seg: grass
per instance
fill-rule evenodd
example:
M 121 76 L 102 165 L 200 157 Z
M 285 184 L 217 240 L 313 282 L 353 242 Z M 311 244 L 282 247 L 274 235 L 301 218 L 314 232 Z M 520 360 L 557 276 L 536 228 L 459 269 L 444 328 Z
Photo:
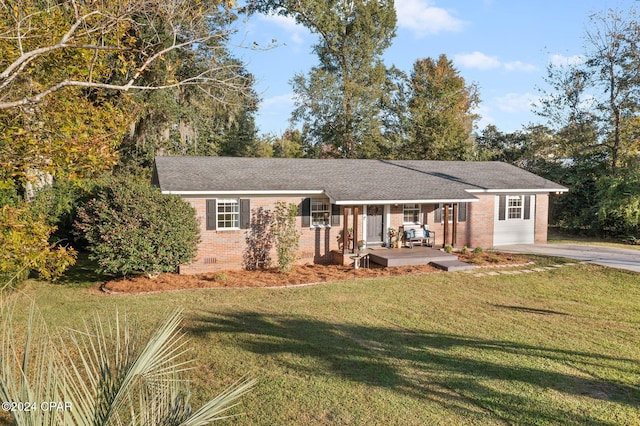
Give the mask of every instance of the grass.
M 553 244 L 573 244 L 590 245 L 610 247 L 629 249 L 640 250 L 640 244 L 626 244 L 622 242 L 620 238 L 604 238 L 584 236 L 568 234 L 550 230 L 548 239 L 548 243 Z
M 116 307 L 137 317 L 142 329 L 148 328 L 168 310 L 178 305 L 185 309 L 184 331 L 190 336 L 198 367 L 193 372 L 194 399 L 202 401 L 245 374 L 260 380 L 256 389 L 244 397 L 238 410 L 246 414 L 227 424 L 254 425 L 329 425 L 520 424 L 607 425 L 640 424 L 640 296 L 639 275 L 592 265 L 575 265 L 541 273 L 477 277 L 462 273 L 440 273 L 370 280 L 354 280 L 294 289 L 218 289 L 131 296 L 108 296 L 91 290 L 91 281 L 54 285 L 32 281 L 10 298 L 34 298 L 52 326 L 72 326 L 95 312 L 110 316 Z M 562 259 L 537 259 L 540 265 L 563 263 Z

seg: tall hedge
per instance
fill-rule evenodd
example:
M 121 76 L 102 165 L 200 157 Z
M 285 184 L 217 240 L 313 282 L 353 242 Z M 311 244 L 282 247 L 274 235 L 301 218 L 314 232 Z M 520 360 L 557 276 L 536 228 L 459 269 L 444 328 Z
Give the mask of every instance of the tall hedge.
M 174 272 L 179 265 L 190 262 L 196 255 L 199 238 L 199 230 L 194 208 L 175 195 L 163 195 L 159 189 L 151 187 L 147 184 L 128 180 L 115 181 L 97 191 L 96 196 L 79 208 L 74 226 L 77 233 L 86 239 L 91 259 L 98 262 L 100 272 L 118 275 L 141 274 L 153 277 L 165 272 Z

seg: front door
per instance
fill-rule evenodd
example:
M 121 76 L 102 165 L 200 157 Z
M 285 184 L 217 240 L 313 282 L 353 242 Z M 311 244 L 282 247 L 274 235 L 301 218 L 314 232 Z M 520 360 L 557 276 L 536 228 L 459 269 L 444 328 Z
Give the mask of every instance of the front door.
M 379 244 L 383 242 L 384 238 L 383 232 L 384 228 L 384 205 L 368 205 L 367 208 L 366 239 L 367 244 Z

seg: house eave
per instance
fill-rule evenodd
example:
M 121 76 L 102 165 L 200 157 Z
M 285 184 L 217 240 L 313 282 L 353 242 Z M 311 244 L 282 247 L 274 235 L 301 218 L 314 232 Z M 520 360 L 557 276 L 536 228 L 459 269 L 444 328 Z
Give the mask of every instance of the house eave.
M 325 190 L 196 190 L 192 191 L 182 190 L 162 190 L 162 194 L 173 195 L 179 195 L 186 196 L 184 195 L 199 196 L 230 196 L 234 195 L 241 196 L 282 196 L 311 195 L 321 195 L 325 194 Z
M 516 188 L 508 189 L 488 189 L 484 188 L 482 189 L 467 189 L 466 191 L 469 193 L 511 193 L 515 194 L 526 193 L 564 193 L 570 191 L 566 188 L 552 188 L 520 189 Z
M 476 198 L 458 198 L 454 199 L 395 199 L 373 200 L 345 200 L 331 201 L 337 205 L 364 205 L 387 204 L 429 204 L 450 203 L 473 202 L 477 202 L 480 200 Z

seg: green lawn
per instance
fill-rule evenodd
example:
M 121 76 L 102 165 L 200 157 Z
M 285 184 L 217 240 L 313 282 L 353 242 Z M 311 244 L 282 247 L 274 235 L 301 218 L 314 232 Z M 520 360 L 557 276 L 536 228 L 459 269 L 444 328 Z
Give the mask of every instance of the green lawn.
M 259 380 L 257 388 L 244 397 L 237 411 L 245 414 L 228 424 L 253 425 L 341 425 L 510 424 L 617 425 L 640 424 L 640 275 L 591 265 L 577 265 L 531 274 L 476 277 L 462 273 L 442 273 L 371 280 L 355 280 L 294 289 L 212 289 L 137 296 L 109 296 L 97 293 L 78 282 L 55 285 L 29 282 L 18 297 L 33 297 L 52 326 L 73 326 L 94 313 L 113 314 L 115 308 L 135 315 L 145 329 L 169 309 L 178 306 L 185 308 L 185 331 L 190 335 L 198 366 L 193 373 L 195 401 L 212 396 L 224 386 L 246 374 Z

